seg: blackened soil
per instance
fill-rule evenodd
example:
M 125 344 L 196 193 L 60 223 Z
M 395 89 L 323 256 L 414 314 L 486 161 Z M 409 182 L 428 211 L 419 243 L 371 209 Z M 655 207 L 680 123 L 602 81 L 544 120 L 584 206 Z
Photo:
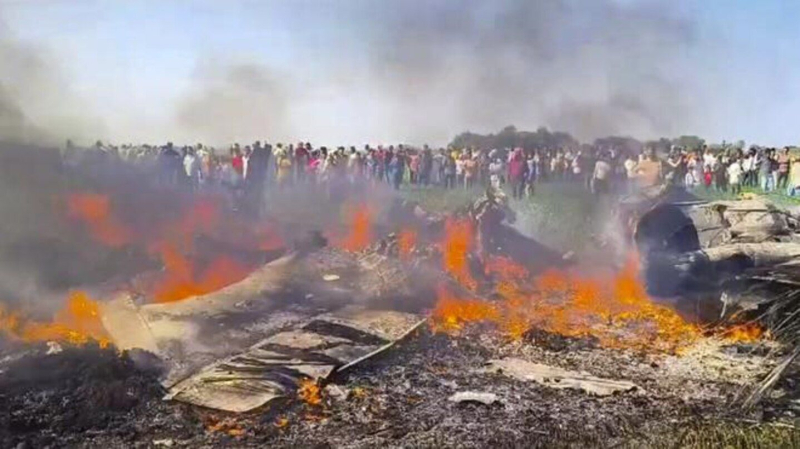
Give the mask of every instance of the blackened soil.
M 6 367 L 0 375 L 1 447 L 120 447 L 336 447 L 355 448 L 398 447 L 642 447 L 678 445 L 687 430 L 708 423 L 746 418 L 752 424 L 752 415 L 738 416 L 729 399 L 740 387 L 722 383 L 698 385 L 678 391 L 652 374 L 658 370 L 628 357 L 598 349 L 587 350 L 597 375 L 622 377 L 641 385 L 645 391 L 599 397 L 575 390 L 549 388 L 485 370 L 488 359 L 515 355 L 481 333 L 456 338 L 422 331 L 386 353 L 337 376 L 323 393 L 321 405 L 310 405 L 294 397 L 250 413 L 234 415 L 161 400 L 163 395 L 154 371 L 137 368 L 129 355 L 92 347 L 68 349 L 58 355 L 30 355 Z M 586 342 L 558 340 L 542 333 L 521 346 L 532 359 L 556 365 L 570 356 L 579 356 L 573 345 L 583 346 Z M 496 394 L 500 402 L 490 405 L 451 402 L 448 398 L 461 390 Z M 533 347 L 538 340 L 545 348 Z
M 145 414 L 149 403 L 161 397 L 163 393 L 154 371 L 137 369 L 128 353 L 120 355 L 115 349 L 102 349 L 94 344 L 79 348 L 68 347 L 58 354 L 45 355 L 43 350 L 37 350 L 5 367 L 0 377 L 0 447 L 13 447 L 22 442 L 31 447 L 62 446 L 80 442 L 84 435 L 100 432 L 112 435 L 129 436 L 135 432 L 132 425 L 139 414 Z

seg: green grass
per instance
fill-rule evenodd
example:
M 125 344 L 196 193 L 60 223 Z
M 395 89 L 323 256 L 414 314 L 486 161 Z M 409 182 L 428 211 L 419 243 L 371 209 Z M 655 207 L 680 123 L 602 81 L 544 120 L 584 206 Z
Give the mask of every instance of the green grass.
M 510 199 L 510 205 L 517 214 L 517 228 L 528 235 L 553 248 L 562 251 L 580 251 L 590 245 L 596 245 L 594 237 L 603 231 L 602 223 L 609 215 L 613 207 L 611 197 L 596 197 L 580 184 L 554 182 L 537 184 L 535 193 L 532 197 L 519 200 Z M 406 186 L 399 192 L 404 198 L 418 202 L 425 210 L 441 213 L 451 212 L 468 204 L 484 194 L 480 187 L 468 191 L 462 188 L 447 190 L 436 187 L 423 188 L 414 186 Z M 757 188 L 745 188 L 742 192 L 763 196 L 781 208 L 800 205 L 800 197 L 791 197 L 779 192 L 772 192 L 765 194 Z M 730 193 L 700 187 L 691 191 L 701 199 L 712 201 L 717 200 L 732 200 L 738 197 Z
M 421 187 L 410 185 L 406 185 L 400 191 L 400 195 L 405 199 L 416 202 L 424 209 L 431 212 L 444 213 L 452 212 L 468 204 L 483 195 L 483 190 L 479 188 L 468 190 L 463 189 L 465 188 L 444 189 L 437 187 Z
M 687 428 L 676 435 L 675 433 L 655 436 L 644 446 L 658 448 L 694 448 L 698 449 L 725 448 L 791 448 L 800 447 L 800 430 L 790 426 L 780 426 L 767 424 L 761 425 L 753 425 L 738 423 L 716 422 Z
M 791 197 L 782 192 L 776 191 L 765 193 L 759 188 L 755 187 L 744 187 L 741 192 L 748 194 L 752 194 L 764 197 L 779 206 L 793 206 L 800 205 L 800 197 Z M 738 197 L 730 192 L 721 192 L 712 188 L 698 187 L 690 191 L 700 198 L 711 201 L 718 200 L 732 200 Z
M 598 224 L 611 210 L 610 197 L 599 200 L 581 185 L 553 183 L 544 183 L 536 186 L 535 194 L 531 197 L 511 202 L 511 206 L 517 213 L 517 225 L 518 229 L 545 244 L 562 251 L 579 251 L 592 242 L 592 237 L 600 231 Z
M 512 200 L 508 190 L 510 205 L 517 214 L 517 228 L 543 243 L 561 251 L 579 250 L 589 243 L 593 234 L 597 232 L 595 224 L 603 215 L 611 210 L 610 204 L 599 204 L 595 197 L 581 185 L 556 183 L 537 184 L 535 193 L 532 197 L 519 200 Z M 425 210 L 442 213 L 451 212 L 474 201 L 483 194 L 483 189 L 477 188 L 472 190 L 456 189 L 446 190 L 438 188 L 420 188 L 411 186 L 403 189 L 400 193 L 404 198 L 418 202 Z

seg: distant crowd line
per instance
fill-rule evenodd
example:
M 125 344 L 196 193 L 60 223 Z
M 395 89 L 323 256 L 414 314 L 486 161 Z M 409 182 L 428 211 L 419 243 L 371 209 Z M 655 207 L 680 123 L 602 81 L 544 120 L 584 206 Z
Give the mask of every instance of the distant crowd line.
M 195 189 L 213 186 L 238 191 L 260 192 L 269 188 L 284 188 L 296 183 L 320 183 L 355 182 L 385 183 L 397 190 L 405 185 L 451 189 L 493 186 L 508 189 L 515 199 L 534 194 L 536 183 L 557 181 L 579 183 L 599 195 L 669 182 L 692 188 L 701 188 L 737 193 L 745 186 L 766 191 L 780 191 L 790 195 L 800 194 L 800 158 L 792 155 L 789 148 L 716 149 L 709 147 L 690 149 L 674 147 L 660 154 L 650 147 L 637 154 L 613 148 L 583 146 L 579 149 L 543 148 L 498 148 L 494 149 L 413 147 L 401 145 L 326 148 L 307 143 L 269 145 L 258 142 L 242 147 L 236 143 L 223 153 L 200 144 L 178 148 L 171 143 L 161 146 L 107 146 L 99 142 L 82 152 L 68 142 L 65 152 L 66 160 L 78 161 L 87 156 L 118 160 L 152 169 L 161 183 Z

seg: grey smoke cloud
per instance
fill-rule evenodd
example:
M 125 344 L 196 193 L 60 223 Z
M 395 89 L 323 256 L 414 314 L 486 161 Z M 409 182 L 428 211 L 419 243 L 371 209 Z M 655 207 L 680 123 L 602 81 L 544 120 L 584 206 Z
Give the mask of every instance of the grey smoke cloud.
M 462 131 L 488 132 L 512 123 L 520 129 L 534 129 L 542 125 L 569 132 L 584 140 L 611 134 L 626 134 L 643 139 L 702 130 L 702 118 L 696 115 L 700 86 L 691 76 L 694 64 L 690 56 L 697 43 L 695 21 L 670 2 L 606 0 L 495 0 L 430 0 L 321 2 L 301 1 L 268 5 L 243 4 L 236 10 L 259 23 L 259 15 L 283 10 L 282 30 L 293 43 L 287 62 L 257 56 L 236 59 L 210 58 L 202 45 L 195 48 L 196 68 L 190 82 L 164 81 L 184 88 L 173 103 L 151 98 L 159 111 L 170 111 L 154 122 L 142 108 L 125 109 L 123 92 L 114 103 L 120 106 L 109 112 L 110 131 L 74 93 L 60 63 L 70 62 L 34 45 L 20 42 L 0 26 L 0 132 L 18 139 L 62 141 L 70 137 L 86 142 L 109 136 L 118 142 L 171 139 L 185 143 L 197 141 L 221 145 L 233 141 L 310 139 L 326 145 L 397 141 L 443 144 Z
M 403 1 L 298 2 L 286 26 L 295 31 L 301 53 L 296 56 L 297 66 L 281 68 L 288 71 L 275 80 L 273 68 L 219 64 L 216 77 L 206 78 L 195 86 L 195 101 L 181 104 L 181 124 L 195 123 L 197 130 L 239 126 L 236 136 L 252 135 L 257 127 L 301 139 L 320 133 L 346 139 L 387 139 L 416 143 L 446 143 L 460 131 L 492 132 L 512 123 L 521 129 L 534 129 L 542 125 L 569 132 L 584 141 L 616 133 L 648 138 L 683 133 L 690 124 L 695 129 L 695 86 L 689 77 L 692 65 L 686 56 L 696 43 L 695 22 L 665 2 L 621 2 L 617 0 L 500 0 L 489 2 L 474 0 L 407 0 Z M 272 104 L 268 111 L 253 111 L 250 104 Z M 215 109 L 240 120 L 231 121 L 214 113 Z M 239 75 L 259 75 L 259 83 Z
M 585 1 L 565 0 L 435 1 L 366 2 L 356 16 L 366 29 L 369 72 L 376 93 L 391 103 L 391 121 L 421 133 L 415 139 L 442 140 L 465 128 L 476 130 L 495 130 L 508 124 L 531 129 L 541 124 L 571 132 L 582 140 L 617 133 L 646 137 L 675 133 L 691 119 L 691 88 L 680 80 L 680 68 L 687 69 L 682 55 L 694 44 L 694 26 L 690 18 L 684 17 L 664 3 L 624 3 L 611 0 Z
M 180 132 L 189 139 L 193 138 L 216 144 L 224 144 L 236 141 L 244 143 L 260 140 L 288 137 L 290 88 L 285 77 L 271 68 L 255 63 L 212 60 L 205 60 L 198 65 L 190 90 L 177 104 L 176 119 Z
M 104 129 L 102 122 L 88 110 L 73 92 L 55 56 L 46 49 L 33 44 L 18 40 L 11 32 L 0 17 L 0 80 L 0 139 L 4 140 L 31 143 L 59 143 L 68 138 L 89 138 L 101 135 Z

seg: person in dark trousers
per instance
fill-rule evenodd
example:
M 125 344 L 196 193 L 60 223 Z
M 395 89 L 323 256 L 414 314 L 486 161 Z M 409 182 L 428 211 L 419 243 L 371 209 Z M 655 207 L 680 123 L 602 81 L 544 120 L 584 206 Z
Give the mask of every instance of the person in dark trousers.
M 523 156 L 521 148 L 516 148 L 512 154 L 508 166 L 508 179 L 512 189 L 512 198 L 519 199 L 523 197 L 525 192 L 525 184 L 527 164 Z

